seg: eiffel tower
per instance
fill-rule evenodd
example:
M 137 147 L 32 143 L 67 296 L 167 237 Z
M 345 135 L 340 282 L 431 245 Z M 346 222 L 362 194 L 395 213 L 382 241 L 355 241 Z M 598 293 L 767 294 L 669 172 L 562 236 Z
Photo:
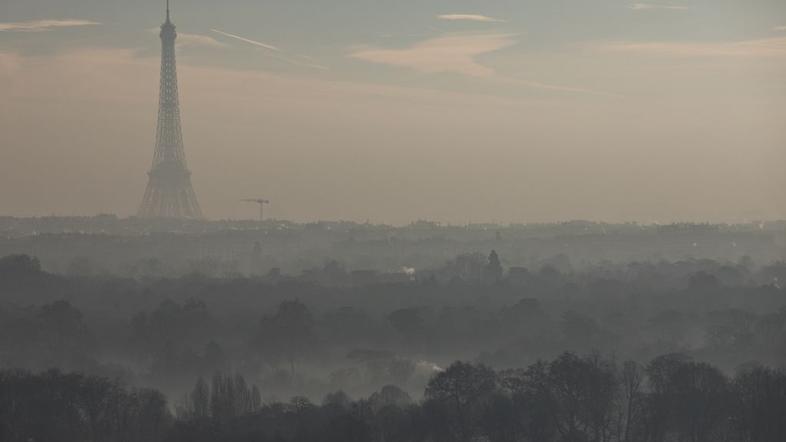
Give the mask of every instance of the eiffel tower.
M 182 134 L 177 77 L 175 51 L 176 29 L 170 18 L 169 0 L 166 2 L 166 21 L 161 27 L 160 37 L 162 42 L 160 90 L 156 143 L 152 167 L 148 174 L 149 180 L 138 215 L 143 218 L 173 218 L 196 219 L 202 218 L 202 213 L 191 183 L 191 175 L 186 163 Z

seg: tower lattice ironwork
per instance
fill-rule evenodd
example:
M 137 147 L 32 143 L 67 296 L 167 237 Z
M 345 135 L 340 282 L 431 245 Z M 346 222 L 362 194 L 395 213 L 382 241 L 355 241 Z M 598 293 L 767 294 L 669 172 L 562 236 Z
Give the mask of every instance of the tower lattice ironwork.
M 175 52 L 176 28 L 170 19 L 169 1 L 167 0 L 166 21 L 161 27 L 160 35 L 162 46 L 159 108 L 155 150 L 148 183 L 138 215 L 145 218 L 178 218 L 195 219 L 202 218 L 202 213 L 191 182 L 191 173 L 188 169 L 186 161 L 182 134 Z

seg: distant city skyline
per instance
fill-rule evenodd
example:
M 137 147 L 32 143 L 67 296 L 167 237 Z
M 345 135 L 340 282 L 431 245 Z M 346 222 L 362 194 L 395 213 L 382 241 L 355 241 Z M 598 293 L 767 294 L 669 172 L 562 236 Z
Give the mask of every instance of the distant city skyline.
M 453 222 L 530 222 L 581 219 L 617 221 L 735 221 L 786 218 L 786 2 L 771 0 L 641 2 L 616 0 L 582 1 L 406 1 L 375 3 L 356 0 L 336 1 L 328 10 L 317 0 L 282 2 L 173 0 L 185 140 L 204 214 L 209 218 L 256 218 L 259 209 L 240 200 L 262 194 L 271 200 L 265 216 L 292 220 L 341 219 L 402 224 L 419 219 Z M 159 66 L 158 30 L 165 1 L 6 0 L 0 10 L 0 215 L 89 215 L 98 213 L 135 214 L 145 182 L 155 133 Z

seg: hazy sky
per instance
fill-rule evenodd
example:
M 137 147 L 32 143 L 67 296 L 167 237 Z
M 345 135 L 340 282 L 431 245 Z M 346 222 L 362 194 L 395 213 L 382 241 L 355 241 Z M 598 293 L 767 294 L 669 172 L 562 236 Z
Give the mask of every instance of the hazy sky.
M 786 0 L 679 0 L 641 3 L 618 0 L 173 0 L 173 19 L 179 30 L 178 62 L 186 153 L 202 208 L 209 218 L 252 218 L 258 209 L 238 200 L 250 197 L 271 198 L 270 216 L 299 220 L 347 219 L 402 224 L 419 218 L 451 222 L 525 222 L 576 219 L 660 221 L 681 220 L 737 221 L 786 217 Z M 160 44 L 156 31 L 163 19 L 163 1 L 93 0 L 1 0 L 0 5 L 0 215 L 134 214 L 141 201 L 154 148 Z

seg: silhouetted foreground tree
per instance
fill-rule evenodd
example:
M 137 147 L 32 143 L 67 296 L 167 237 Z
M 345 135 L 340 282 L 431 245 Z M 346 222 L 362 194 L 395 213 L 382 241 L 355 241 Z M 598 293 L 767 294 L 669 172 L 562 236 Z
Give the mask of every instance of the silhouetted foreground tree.
M 37 375 L 21 372 L 0 372 L 0 440 L 9 442 L 54 441 L 281 442 L 463 442 L 468 441 L 513 442 L 782 442 L 786 433 L 786 373 L 758 366 L 748 366 L 731 379 L 714 367 L 677 354 L 660 356 L 644 367 L 630 361 L 621 365 L 597 355 L 579 356 L 568 352 L 551 361 L 533 364 L 530 368 L 496 372 L 485 365 L 456 362 L 429 381 L 423 401 L 415 403 L 399 387 L 387 386 L 367 399 L 353 400 L 341 391 L 327 395 L 320 406 L 298 396 L 287 403 L 262 403 L 260 392 L 240 375 L 216 374 L 210 382 L 201 378 L 179 407 L 177 419 L 170 417 L 164 396 L 154 391 L 128 389 L 106 379 L 51 371 Z
M 213 376 L 210 387 L 203 378 L 199 378 L 192 392 L 184 398 L 183 402 L 178 408 L 178 417 L 183 419 L 196 420 L 212 419 L 217 421 L 224 422 L 241 416 L 245 416 L 256 412 L 261 407 L 261 395 L 256 385 L 249 387 L 241 374 L 232 376 L 218 373 Z
M 525 369 L 497 372 L 483 365 L 457 362 L 433 377 L 427 386 L 423 402 L 415 404 L 397 387 L 387 386 L 367 399 L 352 401 L 342 392 L 328 395 L 321 407 L 297 397 L 287 404 L 269 404 L 230 419 L 213 415 L 212 419 L 185 418 L 176 423 L 173 441 L 369 441 L 390 442 L 395 441 L 452 442 L 456 441 L 523 442 L 715 442 L 781 442 L 786 434 L 786 373 L 758 366 L 748 367 L 731 380 L 712 366 L 675 354 L 658 357 L 645 367 L 629 361 L 619 366 L 614 360 L 594 355 L 582 356 L 566 353 L 550 362 L 540 362 Z M 198 381 L 194 394 L 207 388 L 205 381 Z M 242 393 L 244 382 L 235 380 Z
M 453 440 L 467 441 L 471 440 L 479 424 L 478 420 L 483 413 L 482 410 L 487 407 L 490 400 L 497 391 L 496 373 L 488 367 L 460 362 L 455 362 L 443 372 L 437 374 L 429 383 L 425 393 L 428 405 L 428 411 L 434 417 L 445 423 L 445 430 Z
M 125 442 L 152 442 L 164 440 L 171 426 L 171 416 L 166 405 L 166 398 L 158 391 L 138 389 L 126 389 L 117 383 L 104 378 L 50 371 L 38 374 L 16 371 L 12 372 L 0 372 L 0 440 L 7 442 L 52 441 Z

